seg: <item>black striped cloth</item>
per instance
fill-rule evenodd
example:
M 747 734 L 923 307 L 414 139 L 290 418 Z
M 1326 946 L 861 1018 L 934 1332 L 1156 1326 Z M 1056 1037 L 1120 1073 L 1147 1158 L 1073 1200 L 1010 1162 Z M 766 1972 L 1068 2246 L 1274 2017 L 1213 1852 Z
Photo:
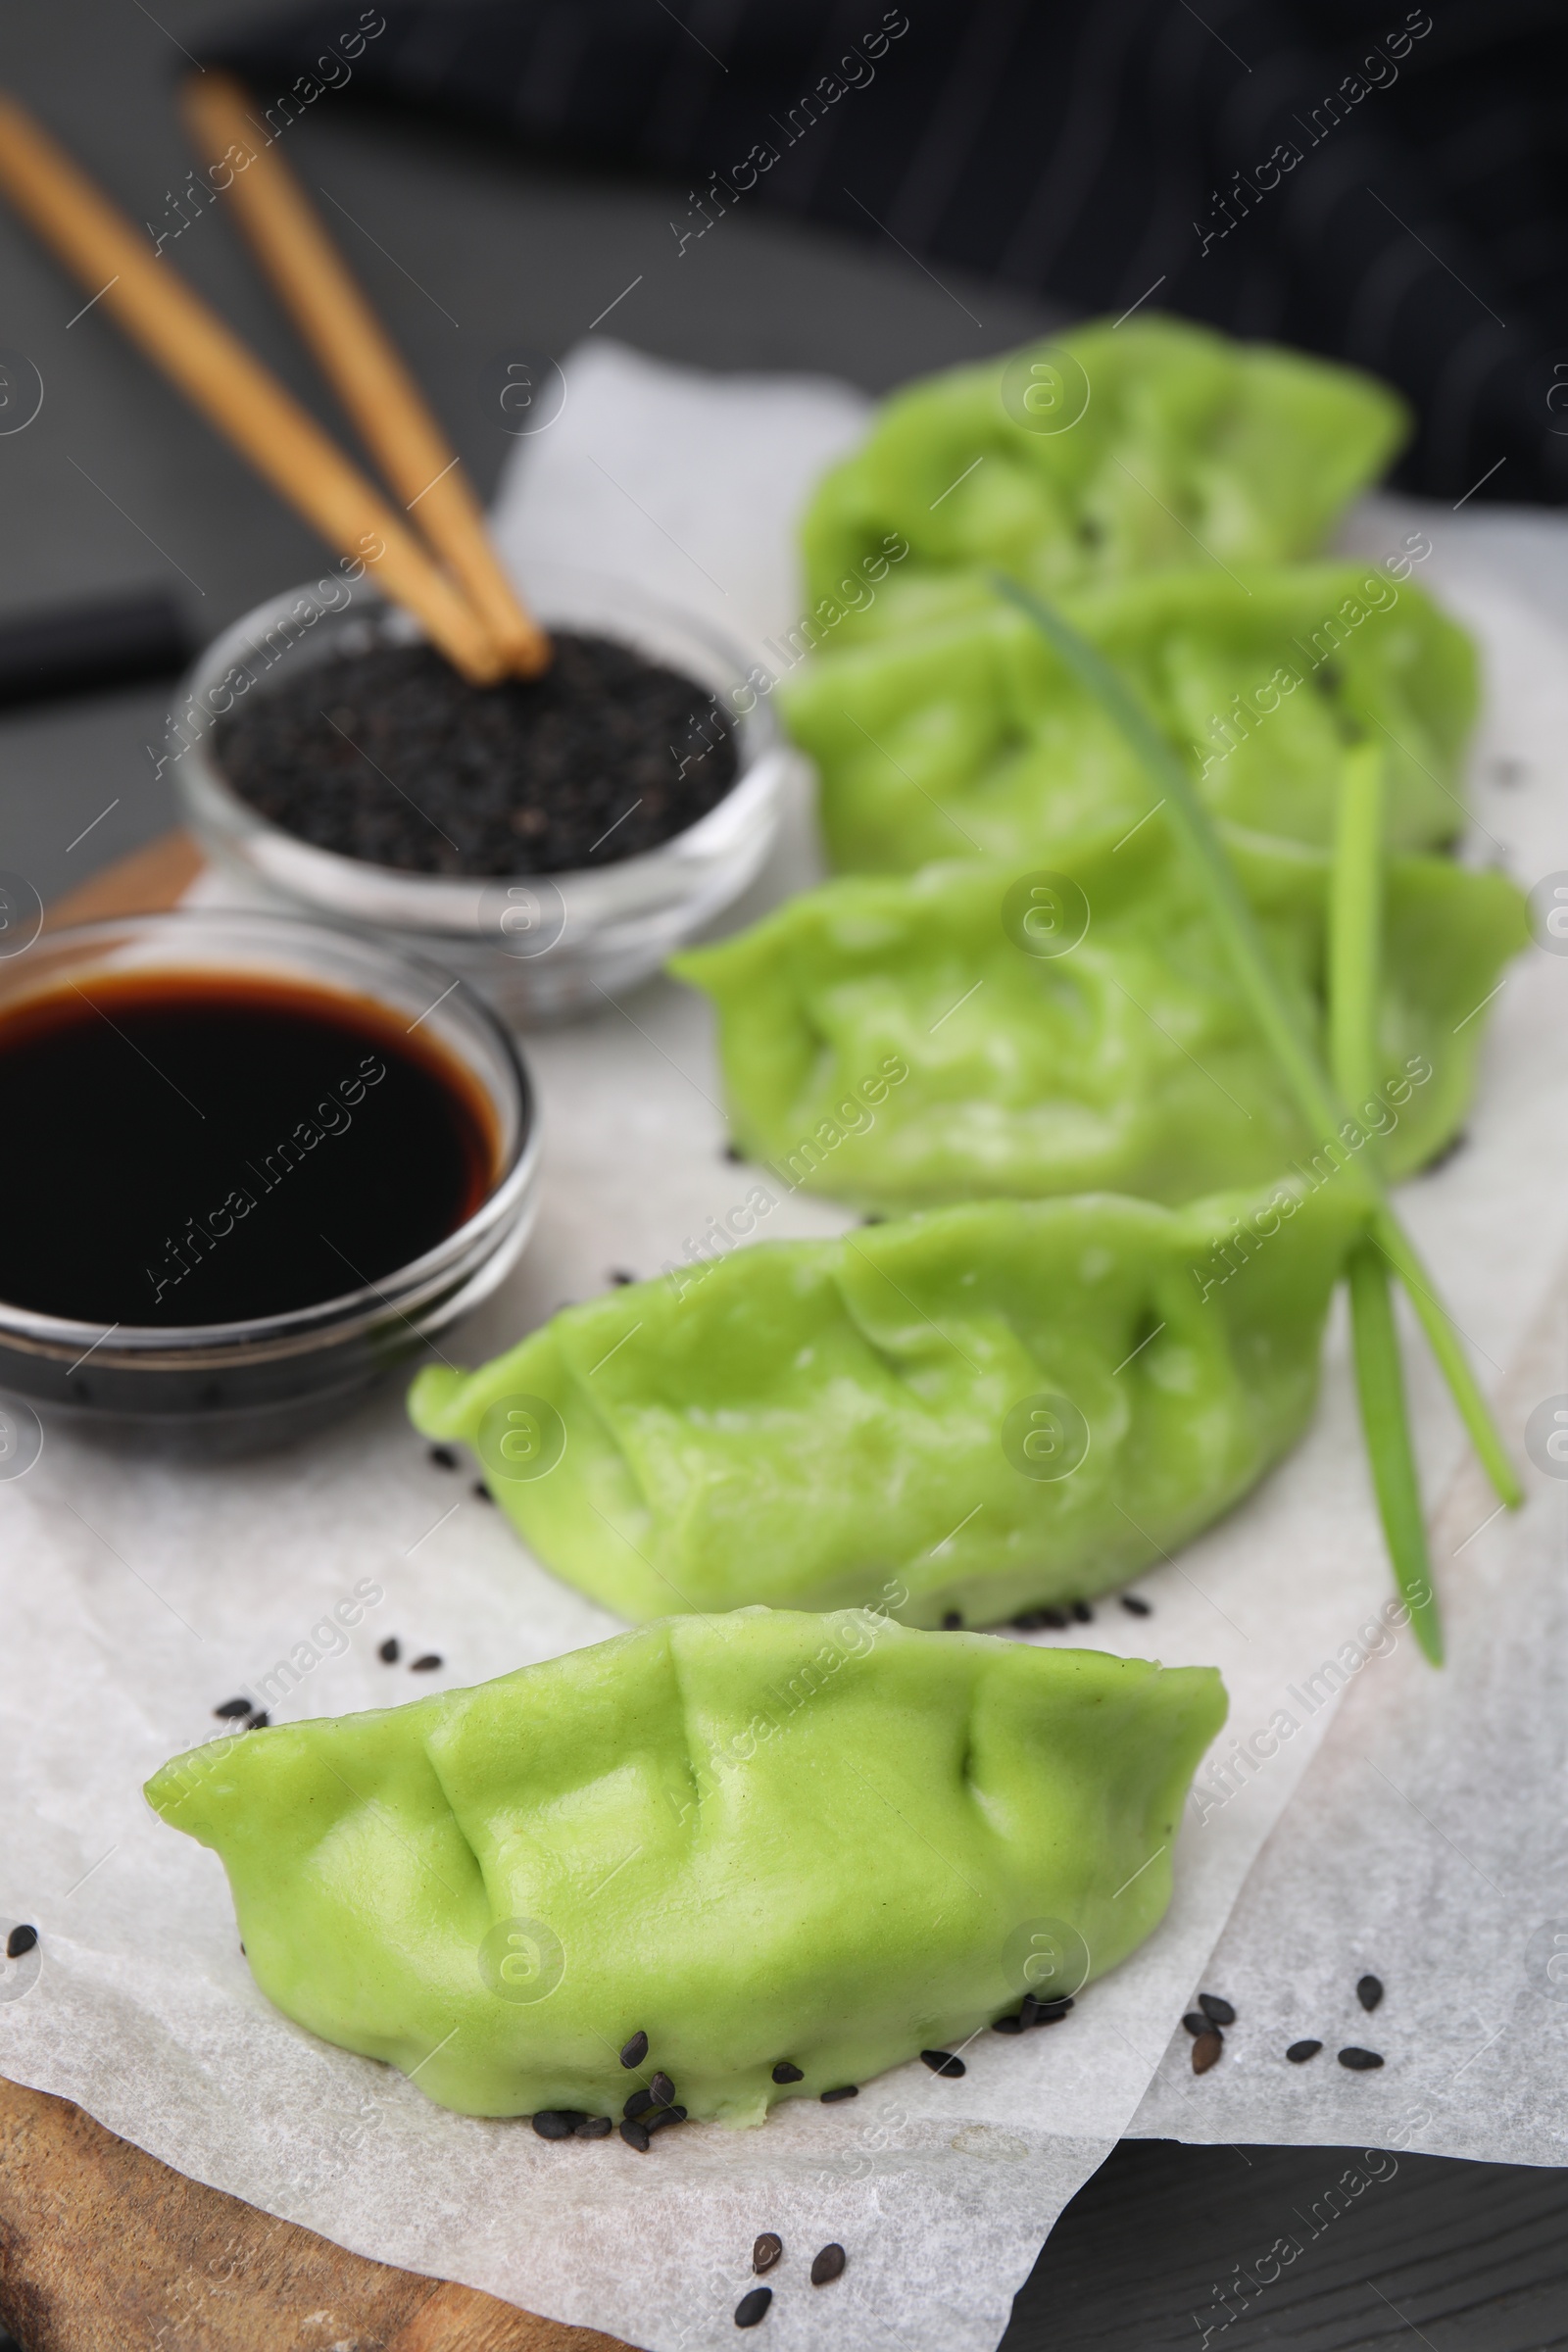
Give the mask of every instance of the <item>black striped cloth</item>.
M 1361 365 L 1401 387 L 1420 413 L 1420 434 L 1396 478 L 1433 497 L 1559 502 L 1568 497 L 1568 0 L 315 0 L 205 52 L 248 75 L 264 105 L 302 106 L 312 85 L 439 110 L 571 161 L 674 179 L 671 241 L 696 235 L 738 202 L 785 211 L 903 248 L 932 271 L 975 271 L 1085 312 L 1119 312 L 1144 300 L 1249 337 L 1278 339 Z

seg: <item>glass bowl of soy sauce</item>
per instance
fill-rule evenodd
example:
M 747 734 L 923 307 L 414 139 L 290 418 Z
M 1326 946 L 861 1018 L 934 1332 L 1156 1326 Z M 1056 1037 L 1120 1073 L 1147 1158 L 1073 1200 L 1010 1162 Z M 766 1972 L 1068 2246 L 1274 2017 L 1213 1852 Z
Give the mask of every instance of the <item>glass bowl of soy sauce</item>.
M 437 960 L 480 990 L 515 1025 L 546 1024 L 601 1008 L 607 995 L 649 977 L 674 949 L 735 901 L 758 874 L 777 832 L 787 786 L 801 768 L 772 715 L 772 674 L 700 620 L 620 581 L 541 566 L 526 581 L 530 604 L 553 637 L 554 659 L 541 678 L 470 687 L 368 580 L 330 575 L 269 601 L 220 636 L 196 664 L 176 712 L 167 757 L 186 819 L 210 858 L 254 900 L 360 930 Z
M 0 1175 L 0 1388 L 47 1426 L 53 1416 L 172 1453 L 223 1456 L 290 1442 L 349 1406 L 491 1295 L 521 1252 L 535 1212 L 540 1140 L 532 1087 L 516 1043 L 489 1006 L 449 974 L 349 935 L 265 912 L 224 911 L 126 917 L 44 933 L 0 965 L 0 1087 L 9 1142 Z

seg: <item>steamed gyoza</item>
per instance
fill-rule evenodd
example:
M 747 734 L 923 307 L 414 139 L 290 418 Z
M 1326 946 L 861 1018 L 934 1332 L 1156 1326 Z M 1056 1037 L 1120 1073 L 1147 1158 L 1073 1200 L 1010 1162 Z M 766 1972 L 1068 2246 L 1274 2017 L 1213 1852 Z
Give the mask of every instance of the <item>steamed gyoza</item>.
M 1257 1183 L 1318 1152 L 1232 971 L 1190 869 L 1155 818 L 1133 836 L 1055 849 L 1046 871 L 964 861 L 906 877 L 846 877 L 793 898 L 748 932 L 674 958 L 673 969 L 713 997 L 733 1137 L 751 1158 L 773 1166 L 784 1179 L 890 1214 L 991 1194 L 1027 1198 L 1109 1189 L 1174 1203 L 1222 1187 Z M 1490 1000 L 1504 962 L 1528 941 L 1525 900 L 1505 876 L 1430 857 L 1394 859 L 1386 881 L 1377 1095 L 1352 1108 L 1377 1136 L 1390 1176 L 1412 1174 L 1451 1138 L 1467 1110 Z M 1309 1032 L 1324 1024 L 1326 857 L 1292 845 L 1233 837 L 1234 863 Z M 869 1102 L 864 1081 L 896 1069 Z
M 722 1619 L 681 1618 L 402 1708 L 243 1734 L 173 1759 L 147 1787 L 155 1810 L 222 1857 L 251 1972 L 279 2009 L 325 2039 L 404 2069 L 441 2105 L 483 2116 L 571 2112 L 612 2119 L 661 2072 L 691 2116 L 756 2124 L 777 2100 L 855 2085 L 933 2045 L 957 2046 L 1030 1993 L 1074 1992 L 1141 1943 L 1169 1902 L 1174 1832 L 1194 1769 L 1226 1714 L 1218 1674 L 971 1637 L 915 1634 L 860 1610 L 820 1617 L 750 1609 Z
M 817 1610 L 876 1602 L 895 1582 L 901 1618 L 932 1627 L 956 1610 L 971 1625 L 1103 1590 L 1182 1544 L 1231 1506 L 1302 1433 L 1315 1398 L 1322 1321 L 1344 1255 L 1365 1213 L 1352 1171 L 1317 1185 L 1296 1180 L 1170 1209 L 1109 1195 L 1038 1202 L 990 1200 L 863 1230 L 837 1241 L 765 1243 L 569 1308 L 477 1372 L 429 1365 L 413 1384 L 409 1411 L 424 1436 L 474 1446 L 493 1494 L 541 1561 L 625 1620 L 765 1604 Z

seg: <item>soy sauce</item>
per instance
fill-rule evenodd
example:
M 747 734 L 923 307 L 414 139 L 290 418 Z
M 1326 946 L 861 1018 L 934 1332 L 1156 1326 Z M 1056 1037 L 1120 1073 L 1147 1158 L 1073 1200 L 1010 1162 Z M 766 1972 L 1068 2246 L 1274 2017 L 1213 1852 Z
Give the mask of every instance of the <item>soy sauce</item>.
M 101 975 L 25 1001 L 0 1017 L 0 1113 L 7 1138 L 0 1165 L 0 1299 L 42 1313 L 101 1325 L 184 1326 L 244 1321 L 298 1309 L 376 1283 L 449 1237 L 487 1198 L 499 1171 L 494 1120 L 475 1081 L 430 1041 L 370 1001 L 267 977 L 175 971 Z

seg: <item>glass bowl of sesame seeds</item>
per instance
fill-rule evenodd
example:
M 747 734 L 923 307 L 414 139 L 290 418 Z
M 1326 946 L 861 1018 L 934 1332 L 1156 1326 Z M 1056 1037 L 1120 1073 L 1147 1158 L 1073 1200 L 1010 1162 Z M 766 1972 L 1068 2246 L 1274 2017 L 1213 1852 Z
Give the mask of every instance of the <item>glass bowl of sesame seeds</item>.
M 226 630 L 200 659 L 188 679 L 167 754 L 185 817 L 210 858 L 246 899 L 352 929 L 442 962 L 521 1027 L 572 1017 L 643 979 L 750 885 L 773 842 L 794 759 L 771 712 L 771 676 L 706 623 L 620 581 L 543 566 L 528 580 L 530 603 L 553 636 L 555 659 L 543 678 L 471 688 L 431 650 L 414 619 L 384 602 L 366 581 L 331 576 L 272 598 Z

